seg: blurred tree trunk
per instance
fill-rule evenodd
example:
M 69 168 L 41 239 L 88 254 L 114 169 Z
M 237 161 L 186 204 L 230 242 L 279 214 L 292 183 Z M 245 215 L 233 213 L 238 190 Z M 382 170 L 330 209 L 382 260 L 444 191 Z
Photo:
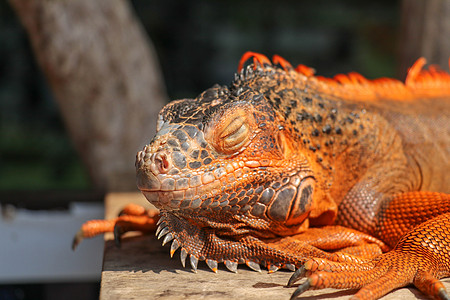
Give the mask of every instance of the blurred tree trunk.
M 65 124 L 79 154 L 88 170 L 95 188 L 107 191 L 135 190 L 135 176 L 134 161 L 136 152 L 154 136 L 157 114 L 166 101 L 166 94 L 154 51 L 141 26 L 131 11 L 128 2 L 121 0 L 79 0 L 75 1 L 63 0 L 9 0 L 28 33 L 36 57 L 51 87 L 63 117 Z
M 418 58 L 422 56 L 426 58 L 428 63 L 439 65 L 442 69 L 449 70 L 448 62 L 450 54 L 450 0 L 402 0 L 402 6 L 401 29 L 399 42 L 400 58 L 399 75 L 404 79 L 407 70 Z

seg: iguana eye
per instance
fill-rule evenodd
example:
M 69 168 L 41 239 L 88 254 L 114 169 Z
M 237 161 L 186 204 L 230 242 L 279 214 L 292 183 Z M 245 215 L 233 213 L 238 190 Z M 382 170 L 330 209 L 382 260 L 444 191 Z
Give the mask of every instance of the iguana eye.
M 248 139 L 249 133 L 249 128 L 245 121 L 245 119 L 240 116 L 238 116 L 229 123 L 220 134 L 219 146 L 221 148 L 222 152 L 229 153 L 235 152 L 245 144 Z
M 217 152 L 225 154 L 232 154 L 238 152 L 249 141 L 252 127 L 250 117 L 248 112 L 241 108 L 235 108 L 229 110 L 224 113 L 217 116 L 214 120 L 207 128 L 205 132 L 205 137 L 215 149 Z

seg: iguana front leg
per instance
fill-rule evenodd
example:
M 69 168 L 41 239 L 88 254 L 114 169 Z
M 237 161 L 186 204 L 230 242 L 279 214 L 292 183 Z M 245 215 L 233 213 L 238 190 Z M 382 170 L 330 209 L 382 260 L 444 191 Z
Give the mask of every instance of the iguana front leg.
M 159 213 L 155 210 L 148 210 L 139 205 L 131 203 L 124 207 L 124 208 L 120 213 L 118 217 L 110 220 L 91 220 L 84 223 L 74 237 L 72 244 L 72 249 L 75 249 L 84 238 L 91 238 L 95 236 L 109 232 L 114 232 L 115 241 L 117 245 L 120 245 L 120 236 L 126 232 L 131 231 L 139 231 L 144 233 L 153 232 L 156 230 L 158 219 L 159 221 Z
M 255 271 L 261 271 L 260 264 L 272 272 L 284 267 L 293 271 L 311 257 L 319 257 L 331 260 L 335 259 L 336 250 L 368 258 L 373 257 L 388 249 L 384 243 L 369 235 L 341 226 L 326 226 L 322 228 L 309 228 L 303 233 L 292 236 L 281 237 L 269 232 L 251 229 L 247 226 L 238 225 L 231 220 L 227 223 L 220 224 L 209 221 L 201 227 L 202 220 L 189 220 L 163 210 L 161 216 L 152 211 L 147 211 L 143 207 L 133 204 L 128 204 L 118 217 L 111 220 L 94 220 L 84 223 L 74 239 L 74 247 L 84 238 L 89 238 L 107 232 L 114 232 L 117 244 L 122 233 L 129 231 L 151 232 L 156 230 L 157 239 L 162 239 L 163 245 L 172 241 L 170 252 L 171 258 L 177 249 L 181 248 L 180 256 L 183 267 L 188 256 L 192 267 L 195 272 L 199 260 L 205 260 L 207 264 L 213 271 L 217 272 L 218 263 L 223 263 L 231 271 L 236 272 L 238 265 L 244 263 Z
M 425 294 L 437 299 L 450 299 L 439 279 L 450 276 L 450 195 L 441 193 L 413 192 L 400 195 L 391 200 L 377 217 L 378 235 L 386 235 L 387 242 L 392 242 L 399 233 L 406 228 L 413 226 L 399 240 L 392 251 L 383 254 L 373 259 L 342 262 L 319 259 L 309 259 L 304 266 L 304 272 L 293 274 L 296 280 L 305 273 L 308 279 L 293 293 L 293 299 L 308 289 L 319 289 L 328 287 L 341 288 L 360 288 L 359 292 L 355 295 L 355 299 L 377 299 L 396 288 L 413 284 Z M 416 225 L 420 220 L 424 220 L 434 215 L 435 217 Z
M 305 232 L 292 236 L 277 236 L 272 233 L 242 225 L 232 220 L 222 223 L 215 223 L 203 218 L 186 220 L 184 216 L 162 210 L 159 227 L 157 231 L 158 238 L 164 237 L 163 244 L 173 240 L 170 251 L 171 257 L 177 249 L 181 248 L 180 255 L 183 267 L 189 254 L 192 268 L 196 271 L 199 260 L 205 260 L 208 266 L 216 273 L 218 264 L 223 262 L 230 271 L 236 272 L 239 264 L 246 263 L 252 270 L 260 271 L 260 265 L 267 267 L 270 273 L 282 268 L 286 268 L 292 270 L 303 265 L 306 260 L 312 257 L 319 257 L 333 260 L 337 250 L 369 258 L 373 257 L 388 249 L 384 243 L 373 237 L 355 230 L 339 226 L 326 226 L 322 228 L 309 228 Z

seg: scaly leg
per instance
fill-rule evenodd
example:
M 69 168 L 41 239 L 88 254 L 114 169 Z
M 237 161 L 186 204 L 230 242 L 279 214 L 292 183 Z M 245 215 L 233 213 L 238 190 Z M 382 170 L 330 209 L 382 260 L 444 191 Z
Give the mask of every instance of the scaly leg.
M 415 192 L 402 194 L 394 198 L 383 210 L 379 220 L 380 235 L 384 229 L 387 236 L 386 243 L 391 242 L 401 229 L 397 229 L 413 224 L 425 216 L 438 215 L 421 223 L 402 236 L 392 251 L 383 254 L 373 259 L 360 261 L 351 261 L 343 263 L 338 263 L 322 259 L 309 259 L 304 266 L 304 273 L 307 277 L 307 281 L 298 287 L 291 298 L 295 298 L 308 289 L 319 289 L 328 287 L 360 289 L 353 299 L 377 299 L 395 289 L 409 284 L 413 284 L 426 295 L 436 299 L 450 299 L 444 287 L 438 279 L 450 276 L 450 194 Z
M 134 204 L 128 204 L 120 213 L 118 218 L 110 220 L 90 220 L 83 224 L 73 239 L 72 248 L 75 249 L 80 242 L 85 238 L 91 238 L 95 236 L 109 232 L 114 232 L 115 241 L 118 246 L 120 245 L 120 236 L 126 232 L 131 231 L 152 232 L 156 231 L 157 223 L 159 219 L 159 215 L 157 211 L 153 210 L 147 210 L 141 206 Z
M 244 263 L 254 270 L 260 270 L 260 264 L 268 268 L 270 273 L 282 268 L 293 270 L 301 266 L 309 257 L 318 257 L 343 261 L 350 257 L 350 253 L 356 253 L 367 258 L 371 258 L 389 249 L 384 243 L 373 237 L 355 230 L 338 226 L 329 226 L 322 228 L 311 228 L 300 234 L 293 236 L 282 237 L 266 234 L 261 230 L 252 229 L 247 226 L 239 227 L 240 223 L 232 224 L 233 220 L 226 220 L 222 223 L 212 223 L 200 218 L 189 220 L 180 215 L 176 215 L 165 211 L 161 211 L 161 220 L 157 232 L 158 238 L 163 238 L 163 244 L 173 241 L 170 251 L 171 256 L 179 248 L 181 248 L 180 255 L 183 266 L 189 254 L 192 267 L 195 271 L 199 260 L 205 260 L 209 267 L 216 272 L 218 262 L 224 262 L 228 269 L 235 272 L 239 263 Z M 337 254 L 336 250 L 344 251 Z

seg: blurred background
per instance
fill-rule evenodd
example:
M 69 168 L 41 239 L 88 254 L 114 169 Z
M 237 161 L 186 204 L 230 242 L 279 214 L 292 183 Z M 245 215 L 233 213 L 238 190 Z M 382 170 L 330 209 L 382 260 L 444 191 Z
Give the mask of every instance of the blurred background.
M 170 99 L 192 98 L 216 83 L 223 85 L 231 82 L 241 55 L 249 50 L 269 55 L 280 54 L 294 65 L 303 64 L 316 68 L 317 74 L 328 76 L 356 71 L 370 78 L 385 76 L 403 79 L 408 66 L 421 55 L 444 67 L 450 53 L 449 37 L 450 1 L 395 1 L 391 0 L 367 1 L 320 0 L 316 1 L 241 1 L 198 0 L 192 1 L 74 1 L 46 1 L 12 0 L 0 4 L 0 299 L 98 299 L 103 243 L 101 239 L 85 242 L 74 253 L 69 249 L 72 237 L 84 220 L 103 217 L 103 196 L 109 192 L 137 191 L 134 185 L 134 156 L 154 135 L 157 111 Z

